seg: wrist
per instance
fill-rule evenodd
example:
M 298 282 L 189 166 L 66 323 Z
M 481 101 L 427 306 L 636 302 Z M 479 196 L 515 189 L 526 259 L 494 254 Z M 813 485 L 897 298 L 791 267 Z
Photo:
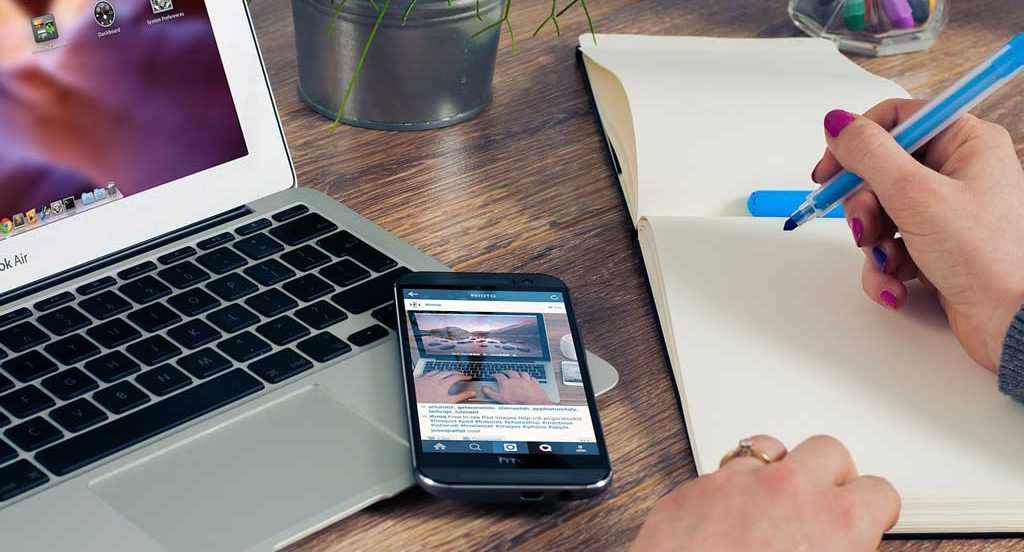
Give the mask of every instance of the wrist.
M 988 336 L 988 348 L 992 369 L 998 371 L 1003 354 L 1004 346 L 1011 325 L 1024 305 L 1024 292 L 1010 295 L 1008 299 L 1002 302 L 999 307 L 993 310 Z

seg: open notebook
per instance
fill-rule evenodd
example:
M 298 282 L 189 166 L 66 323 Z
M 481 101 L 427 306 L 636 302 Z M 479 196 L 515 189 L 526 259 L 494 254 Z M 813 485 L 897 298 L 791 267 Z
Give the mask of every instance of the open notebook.
M 619 168 L 622 187 L 639 239 L 699 473 L 711 472 L 738 438 L 758 433 L 774 434 L 791 446 L 814 433 L 834 434 L 850 448 L 861 472 L 889 477 L 905 500 L 896 533 L 1022 532 L 1024 523 L 1024 406 L 998 393 L 995 378 L 963 353 L 935 302 L 921 290 L 913 290 L 909 307 L 901 312 L 887 312 L 862 295 L 859 270 L 863 261 L 843 220 L 817 220 L 795 232 L 783 234 L 781 220 L 743 217 L 746 197 L 754 189 L 810 189 L 809 173 L 823 149 L 822 115 L 836 106 L 859 112 L 887 97 L 908 97 L 897 85 L 867 73 L 838 53 L 832 43 L 810 39 L 753 40 L 599 35 L 596 47 L 588 35 L 580 38 L 582 57 L 605 133 Z

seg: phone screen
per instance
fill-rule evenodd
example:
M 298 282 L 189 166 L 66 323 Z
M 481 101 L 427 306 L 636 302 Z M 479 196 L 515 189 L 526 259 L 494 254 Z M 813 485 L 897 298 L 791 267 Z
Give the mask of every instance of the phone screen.
M 466 289 L 405 288 L 400 290 L 405 313 L 407 357 L 413 385 L 415 416 L 421 452 L 431 455 L 496 455 L 557 460 L 564 466 L 567 457 L 592 457 L 602 454 L 599 432 L 595 427 L 589 382 L 582 377 L 573 343 L 577 343 L 570 305 L 562 291 L 513 291 Z M 522 462 L 529 465 L 552 467 L 554 462 Z M 563 373 L 567 366 L 576 368 L 573 374 Z

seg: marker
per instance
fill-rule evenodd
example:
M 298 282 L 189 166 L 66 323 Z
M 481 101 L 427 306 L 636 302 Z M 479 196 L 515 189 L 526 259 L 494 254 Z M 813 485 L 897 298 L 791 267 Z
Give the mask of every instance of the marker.
M 865 25 L 865 9 L 864 0 L 846 0 L 843 10 L 844 23 L 849 30 L 854 31 L 860 31 L 864 29 Z
M 914 20 L 912 10 L 907 0 L 882 0 L 882 7 L 893 28 L 898 29 L 906 29 L 914 27 Z
M 934 99 L 907 120 L 893 129 L 891 133 L 896 142 L 908 152 L 912 153 L 955 122 L 960 117 L 1008 82 L 1024 68 L 1024 33 L 1019 33 L 1005 46 Z M 852 194 L 863 186 L 864 182 L 860 177 L 847 171 L 842 171 L 808 196 L 805 201 L 787 220 L 784 226 L 784 231 L 791 231 L 811 220 L 825 215 Z
M 931 9 L 930 4 L 933 0 L 910 0 L 910 3 L 913 15 L 914 22 L 919 25 L 925 24 L 929 18 Z
M 785 218 L 798 208 L 808 195 L 808 191 L 794 190 L 759 190 L 751 193 L 747 202 L 747 208 L 750 215 L 756 217 L 772 217 Z M 842 205 L 826 214 L 826 218 L 844 218 Z

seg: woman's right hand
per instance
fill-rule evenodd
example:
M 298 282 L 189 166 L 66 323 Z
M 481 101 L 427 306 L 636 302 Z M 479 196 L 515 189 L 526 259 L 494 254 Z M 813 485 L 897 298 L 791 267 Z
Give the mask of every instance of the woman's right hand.
M 967 114 L 930 142 L 914 157 L 904 151 L 887 132 L 922 107 L 926 102 L 910 100 L 886 100 L 859 117 L 837 109 L 825 117 L 827 152 L 812 174 L 815 181 L 822 184 L 842 168 L 861 176 L 868 185 L 844 202 L 844 211 L 856 242 L 867 256 L 862 272 L 863 288 L 870 298 L 886 308 L 899 309 L 908 301 L 905 282 L 916 278 L 937 290 L 938 298 L 961 345 L 978 363 L 993 371 L 997 369 L 1007 328 L 1024 301 L 1024 173 L 1007 130 Z

